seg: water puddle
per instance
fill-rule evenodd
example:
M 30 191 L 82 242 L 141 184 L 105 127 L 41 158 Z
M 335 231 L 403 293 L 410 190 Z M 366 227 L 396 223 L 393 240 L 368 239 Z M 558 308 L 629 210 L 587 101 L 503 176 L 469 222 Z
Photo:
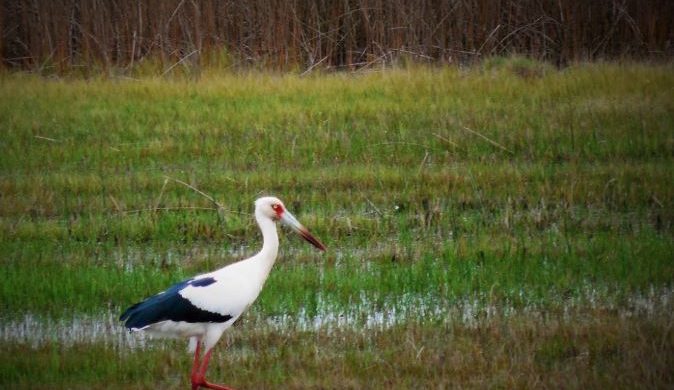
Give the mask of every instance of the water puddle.
M 635 294 L 623 299 L 607 299 L 606 295 L 590 289 L 579 298 L 568 300 L 552 310 L 538 305 L 516 306 L 505 304 L 488 304 L 485 299 L 475 298 L 451 301 L 440 301 L 429 296 L 409 294 L 382 302 L 374 303 L 365 296 L 359 297 L 359 303 L 346 309 L 338 310 L 327 299 L 319 298 L 315 314 L 311 315 L 304 309 L 295 315 L 265 316 L 256 311 L 246 314 L 244 320 L 246 329 L 264 332 L 290 333 L 300 331 L 320 331 L 329 333 L 337 330 L 376 331 L 411 322 L 428 322 L 442 324 L 458 324 L 468 327 L 476 327 L 486 321 L 520 315 L 541 322 L 552 320 L 574 320 L 582 316 L 591 316 L 596 310 L 613 312 L 622 317 L 638 316 L 646 318 L 665 313 L 671 313 L 674 302 L 674 288 L 668 287 Z M 101 343 L 114 349 L 143 349 L 155 344 L 150 337 L 142 333 L 130 333 L 118 322 L 118 311 L 111 311 L 95 315 L 79 315 L 58 319 L 43 318 L 37 315 L 27 314 L 17 318 L 3 319 L 0 323 L 0 342 L 20 343 L 34 348 L 52 343 L 68 346 L 81 343 Z
M 517 315 L 521 315 L 543 321 L 551 318 L 569 320 L 593 311 L 606 311 L 615 313 L 622 317 L 642 316 L 647 318 L 661 313 L 670 311 L 674 305 L 674 288 L 651 289 L 647 292 L 632 295 L 623 300 L 618 298 L 610 299 L 593 289 L 588 289 L 582 296 L 568 300 L 552 307 L 534 304 L 516 306 L 508 304 L 490 304 L 486 298 L 470 298 L 440 301 L 435 297 L 415 294 L 406 294 L 381 303 L 374 303 L 365 296 L 360 297 L 359 304 L 348 310 L 336 310 L 328 303 L 319 297 L 317 315 L 310 315 L 302 309 L 296 316 L 286 315 L 261 318 L 257 321 L 277 331 L 329 331 L 339 329 L 382 330 L 411 321 L 445 324 L 454 323 L 471 328 L 479 326 L 481 322 L 499 318 L 507 318 Z
M 178 250 L 174 248 L 162 249 L 157 249 L 149 247 L 142 247 L 130 246 L 122 248 L 116 248 L 101 258 L 112 259 L 116 266 L 129 272 L 133 272 L 138 268 L 164 266 L 184 266 L 190 263 L 207 260 L 211 260 L 214 267 L 218 268 L 230 263 L 252 256 L 262 247 L 258 245 L 237 245 L 225 247 L 219 245 L 211 246 L 194 245 L 195 246 Z M 394 253 L 395 243 L 379 244 L 374 247 L 363 247 L 347 251 L 343 251 L 338 248 L 331 250 L 335 257 L 335 266 L 340 267 L 347 259 L 358 258 L 370 258 L 387 253 Z M 313 258 L 315 263 L 315 248 L 301 244 L 302 245 L 284 247 L 280 252 L 281 257 L 277 263 L 284 263 L 284 259 L 291 258 Z
M 125 329 L 118 320 L 119 313 L 108 312 L 97 315 L 77 315 L 67 318 L 63 318 L 56 320 L 28 314 L 13 320 L 0 322 L 0 341 L 24 344 L 34 348 L 54 342 L 68 346 L 80 343 L 101 343 L 113 347 L 145 348 L 149 338 L 143 334 L 132 334 Z

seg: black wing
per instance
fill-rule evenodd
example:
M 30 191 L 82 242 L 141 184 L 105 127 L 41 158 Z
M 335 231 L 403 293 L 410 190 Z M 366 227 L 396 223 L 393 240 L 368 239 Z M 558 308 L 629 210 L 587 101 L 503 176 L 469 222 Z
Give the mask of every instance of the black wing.
M 190 285 L 196 287 L 205 287 L 215 282 L 215 279 L 211 277 L 196 279 L 190 279 L 176 284 L 164 291 L 132 306 L 125 310 L 120 317 L 120 321 L 125 321 L 124 325 L 129 329 L 141 329 L 149 325 L 167 320 L 178 321 L 182 321 L 191 323 L 210 322 L 225 322 L 231 319 L 233 316 L 216 313 L 201 309 L 192 304 L 189 300 L 181 296 L 179 292 Z

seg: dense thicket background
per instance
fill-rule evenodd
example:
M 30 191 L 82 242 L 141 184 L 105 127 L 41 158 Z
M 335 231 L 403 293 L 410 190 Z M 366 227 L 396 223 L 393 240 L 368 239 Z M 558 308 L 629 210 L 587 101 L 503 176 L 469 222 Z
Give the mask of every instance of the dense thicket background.
M 197 70 L 204 66 L 304 70 L 314 67 L 347 69 L 413 60 L 440 63 L 466 63 L 490 55 L 522 54 L 563 65 L 571 61 L 624 58 L 667 59 L 671 57 L 674 26 L 674 2 L 670 0 L 411 0 L 311 0 L 198 1 L 194 0 L 48 0 L 3 0 L 0 9 L 0 48 L 2 66 L 51 72 L 106 70 L 130 70 L 145 66 L 153 71 L 166 72 L 176 66 Z

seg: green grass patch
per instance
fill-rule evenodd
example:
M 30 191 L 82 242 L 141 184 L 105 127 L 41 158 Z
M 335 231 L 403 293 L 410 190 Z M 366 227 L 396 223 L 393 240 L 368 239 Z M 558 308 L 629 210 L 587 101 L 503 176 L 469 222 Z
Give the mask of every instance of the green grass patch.
M 674 276 L 673 204 L 674 194 L 674 78 L 671 65 L 587 64 L 556 70 L 540 64 L 495 60 L 477 68 L 411 68 L 356 75 L 206 74 L 198 81 L 154 79 L 130 80 L 47 80 L 17 73 L 0 75 L 0 315 L 5 322 L 28 314 L 56 319 L 118 310 L 191 275 L 209 271 L 254 253 L 261 244 L 251 213 L 255 197 L 274 193 L 329 247 L 323 255 L 290 234 L 282 233 L 282 253 L 253 311 L 252 318 L 309 317 L 340 313 L 364 317 L 396 310 L 396 327 L 375 346 L 352 334 L 336 355 L 318 361 L 336 368 L 324 381 L 317 374 L 325 365 L 291 378 L 283 373 L 314 360 L 305 352 L 336 346 L 340 336 L 314 331 L 291 337 L 290 345 L 272 343 L 271 360 L 257 376 L 252 362 L 243 358 L 233 382 L 246 387 L 332 387 L 339 375 L 345 387 L 439 387 L 460 382 L 459 387 L 535 387 L 576 371 L 579 387 L 627 386 L 647 377 L 654 385 L 666 383 L 644 368 L 624 383 L 601 372 L 615 373 L 640 357 L 630 353 L 620 337 L 627 334 L 630 342 L 671 347 L 671 331 L 655 326 L 641 339 L 625 328 L 593 342 L 618 314 L 602 315 L 600 308 L 619 311 L 639 296 L 671 289 Z M 597 322 L 580 341 L 566 331 L 535 336 L 514 367 L 499 353 L 498 339 L 463 327 L 451 341 L 466 358 L 464 370 L 451 371 L 461 356 L 442 349 L 426 361 L 423 353 L 396 350 L 412 323 L 425 328 L 419 335 L 430 349 L 448 324 L 438 317 L 468 302 L 525 313 L 532 308 L 563 319 L 565 307 L 594 308 Z M 153 386 L 150 377 L 169 378 L 163 387 L 182 386 L 182 379 L 163 367 L 183 367 L 190 363 L 163 350 L 150 353 L 160 362 L 129 352 L 143 374 L 117 360 L 123 352 L 83 341 L 79 346 L 36 347 L 38 383 L 70 388 L 106 383 L 120 388 Z M 1 383 L 28 384 L 31 359 L 20 344 L 3 340 L 2 348 L 15 358 L 3 360 Z M 80 362 L 73 354 L 102 357 L 82 371 L 56 375 L 60 363 L 73 368 Z M 209 201 L 168 177 L 183 180 L 215 198 L 228 210 L 219 216 Z M 477 352 L 494 354 L 494 360 L 480 360 Z M 434 378 L 427 367 L 442 367 Z M 406 363 L 393 363 L 401 352 Z M 486 377 L 475 376 L 488 366 Z M 259 344 L 253 354 L 265 353 Z

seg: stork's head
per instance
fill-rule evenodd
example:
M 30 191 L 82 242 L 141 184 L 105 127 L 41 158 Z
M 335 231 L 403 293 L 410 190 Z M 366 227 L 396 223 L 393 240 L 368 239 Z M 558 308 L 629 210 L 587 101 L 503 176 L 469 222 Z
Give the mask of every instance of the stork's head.
M 275 197 L 261 197 L 255 201 L 255 214 L 266 217 L 274 221 L 279 221 L 289 227 L 307 241 L 319 249 L 325 251 L 326 247 L 310 233 L 308 229 L 301 224 L 285 207 L 285 206 L 281 200 Z

